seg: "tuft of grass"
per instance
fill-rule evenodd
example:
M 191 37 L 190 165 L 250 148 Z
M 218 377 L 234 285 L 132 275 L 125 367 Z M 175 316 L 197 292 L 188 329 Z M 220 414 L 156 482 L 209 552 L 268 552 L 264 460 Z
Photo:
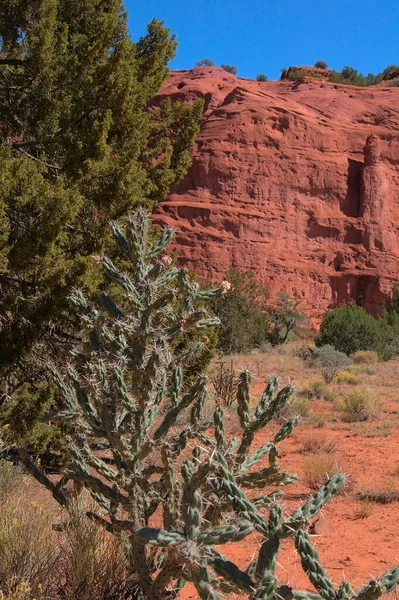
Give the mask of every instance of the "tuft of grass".
M 342 384 L 352 385 L 356 385 L 360 383 L 360 381 L 359 377 L 355 374 L 348 371 L 341 371 L 337 376 L 337 383 Z
M 388 504 L 395 501 L 399 501 L 399 491 L 389 486 L 382 490 L 368 489 L 359 491 L 358 496 L 361 500 L 383 504 Z
M 381 402 L 379 398 L 370 395 L 369 391 L 365 388 L 359 388 L 361 389 L 354 390 L 344 395 L 343 397 L 338 399 L 335 404 L 336 408 L 342 412 L 342 417 L 344 421 L 349 422 L 366 421 L 374 418 L 378 418 L 381 408 Z
M 307 458 L 304 463 L 304 480 L 312 490 L 316 490 L 325 483 L 327 479 L 335 473 L 339 471 L 339 469 L 333 456 L 329 453 L 324 452 L 313 455 Z
M 351 358 L 355 364 L 361 364 L 365 365 L 376 364 L 378 361 L 378 355 L 375 351 L 369 350 L 365 351 L 358 351 L 351 355 Z
M 333 439 L 329 439 L 322 435 L 313 433 L 309 433 L 308 435 L 301 440 L 302 446 L 301 452 L 306 454 L 315 453 L 321 453 L 328 454 L 334 452 L 336 449 L 336 444 Z
M 373 506 L 370 500 L 366 499 L 362 499 L 360 503 L 359 507 L 355 513 L 354 518 L 355 520 L 364 519 L 368 517 L 372 514 L 373 510 Z

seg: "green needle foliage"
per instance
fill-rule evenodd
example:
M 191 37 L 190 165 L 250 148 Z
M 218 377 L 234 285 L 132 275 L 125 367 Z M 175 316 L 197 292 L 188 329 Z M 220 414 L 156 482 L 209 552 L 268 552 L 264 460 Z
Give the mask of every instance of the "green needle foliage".
M 102 268 L 121 290 L 119 302 L 107 292 L 101 296 L 102 308 L 90 303 L 80 290 L 74 293 L 73 300 L 80 312 L 86 332 L 83 342 L 72 348 L 65 378 L 53 367 L 54 379 L 64 397 L 66 408 L 54 417 L 72 424 L 72 433 L 67 441 L 65 469 L 59 481 L 49 479 L 21 447 L 20 456 L 27 469 L 50 490 L 57 501 L 68 510 L 71 500 L 71 483 L 88 489 L 97 507 L 86 515 L 120 539 L 136 583 L 136 599 L 141 600 L 164 600 L 177 597 L 187 581 L 192 581 L 201 600 L 218 600 L 223 593 L 234 592 L 253 600 L 285 598 L 321 600 L 351 598 L 372 599 L 392 590 L 399 581 L 399 569 L 390 571 L 355 592 L 346 581 L 337 589 L 330 580 L 306 531 L 309 522 L 342 487 L 345 477 L 338 472 L 304 504 L 287 516 L 278 500 L 282 493 L 278 488 L 295 481 L 296 476 L 282 471 L 278 463 L 278 444 L 290 434 L 299 421 L 295 418 L 287 421 L 270 441 L 253 449 L 254 436 L 275 417 L 289 400 L 293 391 L 290 385 L 280 389 L 277 378 L 271 379 L 258 403 L 252 407 L 250 392 L 251 376 L 246 370 L 240 374 L 235 403 L 239 425 L 236 438 L 231 438 L 226 430 L 224 408 L 216 405 L 212 420 L 204 421 L 202 414 L 207 395 L 207 378 L 200 372 L 194 381 L 186 377 L 185 364 L 201 348 L 198 342 L 179 353 L 173 351 L 180 336 L 190 331 L 217 326 L 218 319 L 210 318 L 202 306 L 205 301 L 222 295 L 220 290 L 203 290 L 182 270 L 170 265 L 164 252 L 173 232 L 167 229 L 152 245 L 149 241 L 149 221 L 141 208 L 126 224 L 126 232 L 114 224 L 113 233 L 121 255 L 132 264 L 131 274 L 127 274 L 108 258 L 101 258 Z M 294 542 L 306 573 L 318 593 L 298 592 L 278 583 L 276 568 L 281 540 L 288 538 Z M 259 536 L 259 554 L 245 569 L 235 564 L 217 548 L 226 543 L 239 542 L 252 533 Z M 247 496 L 246 489 L 260 489 L 262 494 Z
M 129 37 L 126 14 L 121 0 L 1 0 L 0 10 L 0 369 L 3 384 L 0 394 L 3 401 L 11 401 L 15 389 L 36 395 L 44 377 L 44 363 L 50 357 L 55 360 L 62 342 L 76 340 L 75 319 L 68 314 L 66 298 L 76 284 L 93 292 L 102 282 L 90 260 L 90 255 L 101 253 L 109 241 L 109 220 L 125 216 L 132 207 L 140 203 L 150 207 L 165 197 L 171 185 L 180 180 L 190 165 L 188 150 L 197 132 L 202 111 L 202 100 L 191 106 L 179 103 L 172 105 L 169 99 L 148 110 L 149 103 L 168 74 L 167 64 L 174 55 L 176 44 L 174 36 L 155 19 L 149 24 L 147 34 L 135 43 Z

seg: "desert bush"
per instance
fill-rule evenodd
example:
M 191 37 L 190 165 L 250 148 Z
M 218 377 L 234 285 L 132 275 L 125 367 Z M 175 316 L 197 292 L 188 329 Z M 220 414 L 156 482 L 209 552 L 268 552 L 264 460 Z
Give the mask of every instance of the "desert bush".
M 324 453 L 323 452 L 309 457 L 304 461 L 304 480 L 307 484 L 311 490 L 317 489 L 335 473 L 339 471 L 335 458 L 330 452 Z
M 260 82 L 264 82 L 268 81 L 268 77 L 264 74 L 258 74 L 256 78 L 257 81 Z
M 333 390 L 326 385 L 325 381 L 319 380 L 313 380 L 303 383 L 298 391 L 298 394 L 305 396 L 310 399 L 319 398 L 328 401 L 332 401 L 334 396 Z
M 339 307 L 328 311 L 324 314 L 319 333 L 315 340 L 316 346 L 330 345 L 341 352 L 350 355 L 362 350 L 372 350 L 379 351 L 383 333 L 379 321 L 373 317 L 361 307 L 355 304 L 348 305 L 344 304 Z
M 350 364 L 350 360 L 346 354 L 335 349 L 332 345 L 327 344 L 317 348 L 313 352 L 312 356 L 308 362 L 309 366 L 319 369 L 326 383 L 330 383 L 336 376 L 341 369 Z
M 226 276 L 226 280 L 231 286 L 225 295 L 212 301 L 212 308 L 215 315 L 220 319 L 221 323 L 218 333 L 218 340 L 217 347 L 226 354 L 239 353 L 246 353 L 256 347 L 260 347 L 266 340 L 267 318 L 267 307 L 268 293 L 267 289 L 257 282 L 252 272 L 241 272 L 231 268 Z
M 271 378 L 254 410 L 251 406 L 251 375 L 245 370 L 239 376 L 235 406 L 240 430 L 238 443 L 226 430 L 224 408 L 216 405 L 212 422 L 204 421 L 202 416 L 207 390 L 207 378 L 201 373 L 193 383 L 185 380 L 184 366 L 186 359 L 198 350 L 198 343 L 179 354 L 174 354 L 174 339 L 190 329 L 207 328 L 218 323 L 198 303 L 220 294 L 220 290 L 204 290 L 190 278 L 185 270 L 165 265 L 160 258 L 173 233 L 167 229 L 152 245 L 148 240 L 148 219 L 141 209 L 126 225 L 126 233 L 114 224 L 113 232 L 122 256 L 136 268 L 128 275 L 107 257 L 99 261 L 107 273 L 122 289 L 125 302 L 118 302 L 108 293 L 101 296 L 101 306 L 89 303 L 81 291 L 76 291 L 72 299 L 82 316 L 82 343 L 71 349 L 65 377 L 52 368 L 53 377 L 65 401 L 66 409 L 53 414 L 53 419 L 71 422 L 72 434 L 66 441 L 66 467 L 59 477 L 49 478 L 21 447 L 20 456 L 25 466 L 36 479 L 47 488 L 72 520 L 71 481 L 78 489 L 83 484 L 91 494 L 95 507 L 86 513 L 87 518 L 121 540 L 128 572 L 136 581 L 130 597 L 151 600 L 165 600 L 179 595 L 187 580 L 192 581 L 200 599 L 219 600 L 219 591 L 244 595 L 252 600 L 284 595 L 288 590 L 279 584 L 276 574 L 280 540 L 292 539 L 311 583 L 324 600 L 334 600 L 342 595 L 368 600 L 393 589 L 399 578 L 398 570 L 386 572 L 376 584 L 374 579 L 361 590 L 353 591 L 346 582 L 336 589 L 321 565 L 306 528 L 326 502 L 342 488 L 345 478 L 341 473 L 334 474 L 322 487 L 291 515 L 285 515 L 281 504 L 275 500 L 283 493 L 279 488 L 295 481 L 296 475 L 280 470 L 278 446 L 292 431 L 299 421 L 295 418 L 285 421 L 271 440 L 254 449 L 252 445 L 256 434 L 280 414 L 292 395 L 293 389 L 289 384 L 280 390 L 277 378 Z M 258 554 L 244 571 L 221 553 L 220 545 L 241 541 L 255 531 L 263 537 Z M 188 412 L 189 425 L 176 426 L 179 415 Z M 297 597 L 308 597 L 308 592 L 300 592 Z M 244 493 L 251 488 L 251 499 Z
M 346 371 L 339 372 L 336 379 L 338 384 L 356 385 L 360 383 L 360 378 L 354 373 Z
M 205 58 L 195 63 L 195 67 L 196 67 L 209 66 L 207 67 L 215 66 L 215 64 L 212 60 L 208 59 Z
M 225 71 L 231 74 L 236 75 L 237 73 L 237 67 L 232 65 L 225 64 L 221 64 L 221 68 Z
M 314 65 L 316 68 L 327 69 L 328 69 L 328 66 L 326 62 L 322 60 L 318 60 Z
M 41 593 L 38 587 L 40 582 L 43 594 L 50 594 L 53 590 L 54 579 L 53 575 L 57 559 L 49 515 L 39 504 L 30 500 L 28 492 L 28 481 L 20 469 L 9 463 L 1 462 L 0 467 L 0 580 L 2 589 L 7 597 L 13 597 L 17 598 L 28 590 L 34 595 Z
M 216 403 L 226 407 L 230 407 L 236 398 L 238 383 L 238 378 L 231 360 L 230 365 L 225 363 L 221 359 L 217 365 L 217 370 L 211 380 L 215 393 Z
M 381 401 L 376 397 L 371 395 L 369 391 L 365 388 L 361 388 L 347 393 L 336 401 L 336 408 L 342 412 L 343 419 L 349 422 L 364 421 L 378 417 L 381 409 Z
M 109 599 L 122 600 L 127 600 L 134 591 L 135 586 L 133 580 L 129 578 L 128 562 L 121 545 L 116 538 L 92 521 L 87 518 L 86 512 L 94 509 L 94 502 L 87 499 L 86 495 L 82 495 L 75 501 L 71 502 L 69 509 L 69 522 L 59 542 L 58 581 L 58 588 L 62 582 L 62 597 L 68 600 L 105 600 Z
M 356 365 L 357 364 L 365 365 L 376 364 L 378 361 L 378 354 L 372 350 L 368 350 L 364 351 L 360 350 L 352 354 L 350 357 Z

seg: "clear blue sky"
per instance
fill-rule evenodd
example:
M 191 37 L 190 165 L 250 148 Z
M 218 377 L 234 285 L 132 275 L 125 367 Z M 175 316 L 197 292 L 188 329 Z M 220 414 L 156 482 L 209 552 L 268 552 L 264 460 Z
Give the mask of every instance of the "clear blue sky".
M 176 57 L 170 64 L 171 69 L 189 69 L 200 59 L 209 58 L 217 64 L 226 63 L 237 66 L 239 76 L 253 78 L 259 73 L 265 73 L 271 80 L 280 77 L 280 68 L 292 65 L 314 64 L 318 60 L 325 60 L 332 69 L 340 70 L 347 64 L 366 74 L 379 72 L 389 64 L 399 63 L 399 0 L 188 0 L 124 0 L 129 16 L 129 26 L 134 40 L 145 33 L 146 24 L 154 17 L 164 21 L 176 36 L 179 43 Z

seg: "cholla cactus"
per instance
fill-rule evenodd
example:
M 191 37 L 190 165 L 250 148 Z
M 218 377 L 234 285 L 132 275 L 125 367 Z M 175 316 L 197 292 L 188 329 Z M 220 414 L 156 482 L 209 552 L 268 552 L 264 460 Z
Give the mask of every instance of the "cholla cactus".
M 287 420 L 272 440 L 253 450 L 255 434 L 276 416 L 292 394 L 291 385 L 279 390 L 277 377 L 270 380 L 259 402 L 252 409 L 250 399 L 250 374 L 245 371 L 240 374 L 235 404 L 241 431 L 237 438 L 229 440 L 225 427 L 225 408 L 216 405 L 212 421 L 203 421 L 202 414 L 207 394 L 207 377 L 200 373 L 194 382 L 185 380 L 185 365 L 201 348 L 198 341 L 179 353 L 175 352 L 180 336 L 190 331 L 216 326 L 219 320 L 208 316 L 202 305 L 206 300 L 221 294 L 223 290 L 204 290 L 189 278 L 186 271 L 172 266 L 164 253 L 173 233 L 168 228 L 154 244 L 149 243 L 149 219 L 143 210 L 127 221 L 125 234 L 118 226 L 113 226 L 113 233 L 120 251 L 121 263 L 130 261 L 129 275 L 108 258 L 101 258 L 101 265 L 119 289 L 118 300 L 105 292 L 101 297 L 102 309 L 92 306 L 78 290 L 72 300 L 80 311 L 87 333 L 84 344 L 71 350 L 66 378 L 53 369 L 53 375 L 67 406 L 56 418 L 70 422 L 73 435 L 67 441 L 67 459 L 64 472 L 58 482 L 51 481 L 22 449 L 21 458 L 34 476 L 49 489 L 60 504 L 68 509 L 70 482 L 86 487 L 96 502 L 97 510 L 87 515 L 120 539 L 137 583 L 137 599 L 160 600 L 177 597 L 187 581 L 193 581 L 200 599 L 217 600 L 225 593 L 233 591 L 252 599 L 292 598 L 318 600 L 338 600 L 353 597 L 363 600 L 371 600 L 394 588 L 399 577 L 399 569 L 387 573 L 356 592 L 345 582 L 336 590 L 321 565 L 306 530 L 309 522 L 326 502 L 340 490 L 345 477 L 338 473 L 292 515 L 284 515 L 278 500 L 282 493 L 281 487 L 294 481 L 297 476 L 282 471 L 278 463 L 278 444 L 289 435 L 297 424 L 297 419 Z M 280 541 L 292 537 L 307 575 L 318 593 L 298 592 L 279 585 L 275 573 Z M 262 537 L 258 557 L 245 569 L 239 568 L 215 547 L 230 542 L 239 542 L 254 531 Z M 259 497 L 245 494 L 248 489 L 261 489 Z

